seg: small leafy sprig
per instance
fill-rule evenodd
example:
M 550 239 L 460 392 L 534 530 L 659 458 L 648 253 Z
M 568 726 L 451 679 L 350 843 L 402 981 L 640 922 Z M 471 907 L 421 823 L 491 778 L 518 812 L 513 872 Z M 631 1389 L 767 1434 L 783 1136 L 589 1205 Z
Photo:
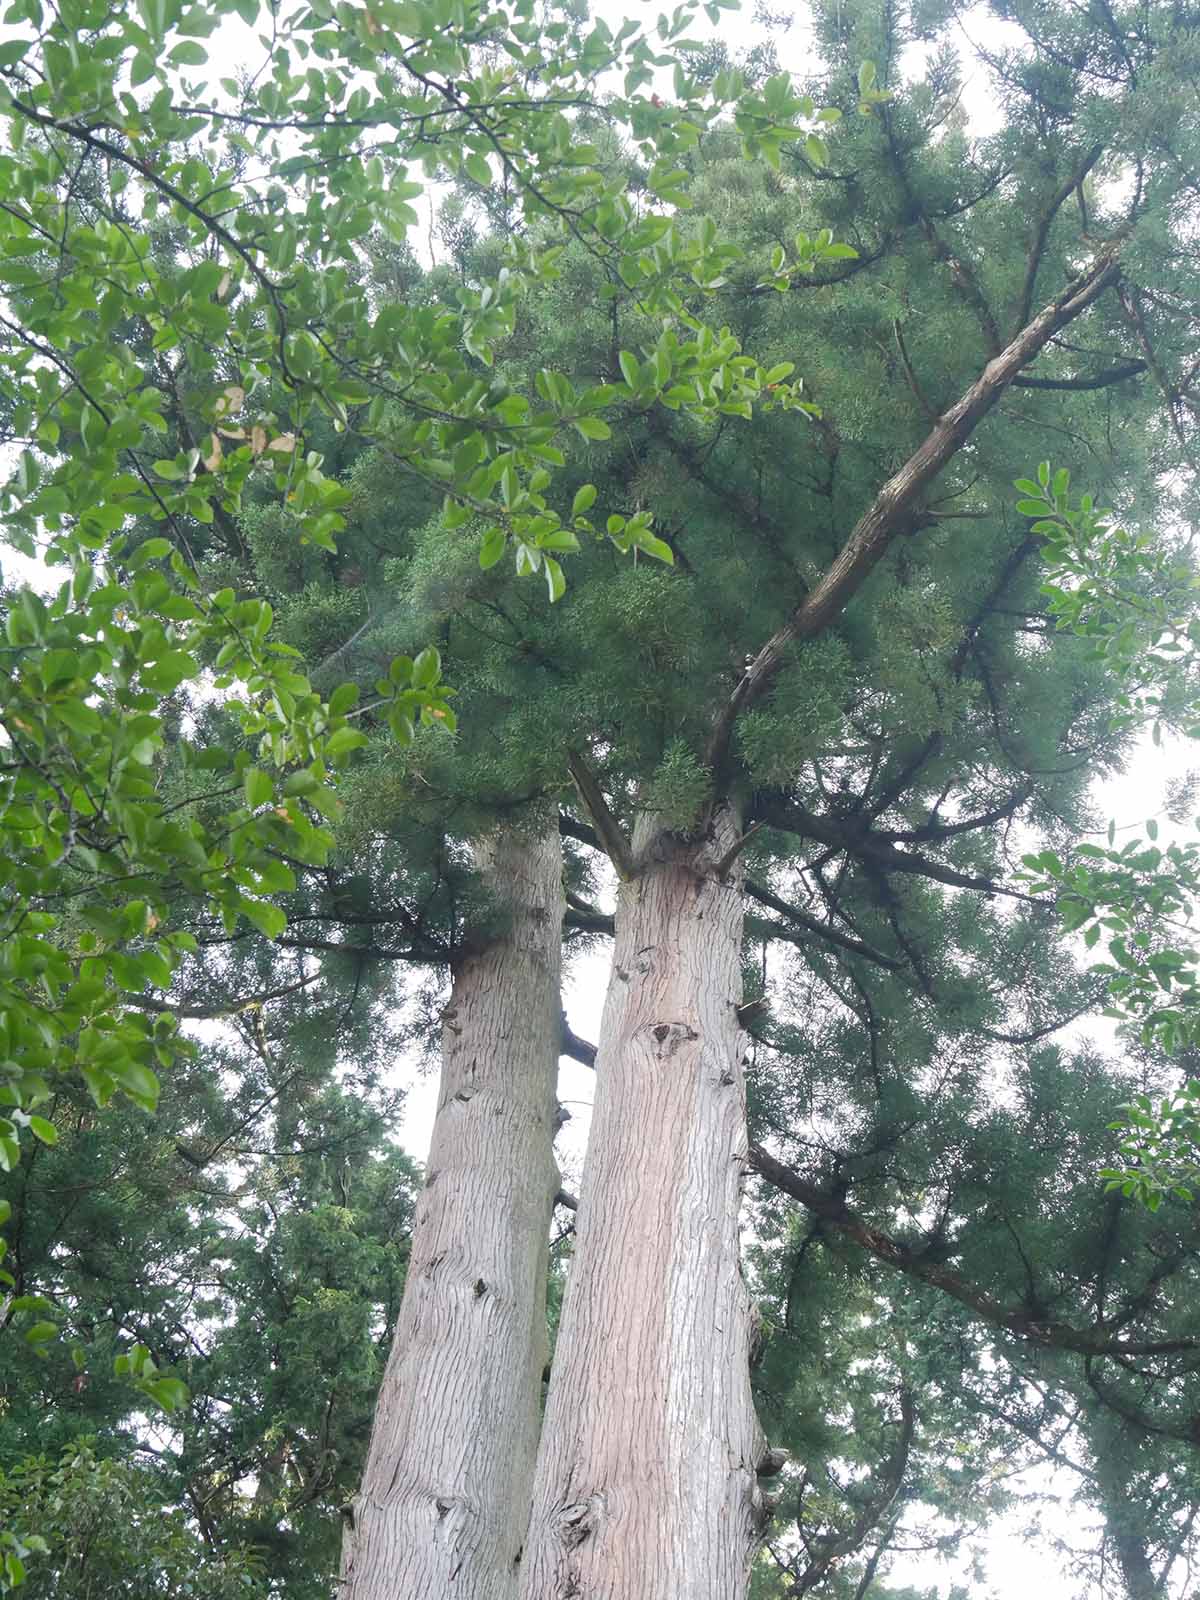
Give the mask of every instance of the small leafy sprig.
M 1200 1182 L 1200 1080 L 1191 1079 L 1177 1092 L 1161 1097 L 1157 1102 L 1143 1094 L 1120 1109 L 1119 1119 L 1108 1126 L 1122 1134 L 1118 1151 L 1125 1165 L 1102 1171 L 1108 1191 L 1119 1190 L 1155 1212 L 1168 1195 L 1192 1203 Z

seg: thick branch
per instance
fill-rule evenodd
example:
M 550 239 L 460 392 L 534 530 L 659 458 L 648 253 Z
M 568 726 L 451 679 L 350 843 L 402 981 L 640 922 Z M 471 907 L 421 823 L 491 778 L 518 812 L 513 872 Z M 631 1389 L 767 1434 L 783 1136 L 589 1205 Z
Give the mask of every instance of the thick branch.
M 626 882 L 634 876 L 634 865 L 630 846 L 611 811 L 597 782 L 580 753 L 572 751 L 568 754 L 567 765 L 581 800 L 591 818 L 599 843 L 608 855 L 619 878 Z
M 603 850 L 603 846 L 596 832 L 591 826 L 568 813 L 560 811 L 558 820 L 560 835 L 571 838 L 596 850 Z
M 582 1039 L 573 1032 L 564 1011 L 561 1020 L 561 1038 L 560 1053 L 590 1068 L 594 1068 L 597 1051 L 596 1045 Z
M 987 367 L 953 407 L 937 420 L 928 436 L 900 470 L 884 484 L 827 571 L 782 627 L 761 647 L 716 719 L 705 756 L 714 769 L 723 766 L 736 718 L 771 685 L 793 643 L 818 636 L 838 617 L 897 537 L 912 523 L 921 495 L 999 400 L 1024 366 L 1036 356 L 1054 334 L 1089 307 L 1118 277 L 1119 243 L 1114 241 L 1100 250 L 1093 265 L 1038 314 Z
M 747 878 L 743 886 L 749 896 L 795 924 L 795 928 L 782 927 L 766 920 L 755 921 L 752 930 L 756 937 L 761 935 L 808 943 L 809 936 L 892 970 L 899 970 L 903 964 L 857 939 L 845 934 L 776 896 L 767 887 Z
M 570 896 L 563 926 L 574 931 L 588 933 L 597 933 L 613 937 L 615 930 L 614 917 Z
M 765 1180 L 848 1237 L 875 1258 L 950 1296 L 983 1320 L 1013 1336 L 1042 1347 L 1065 1349 L 1091 1356 L 1145 1356 L 1171 1354 L 1200 1349 L 1200 1338 L 1157 1341 L 1128 1341 L 1115 1339 L 1102 1327 L 1078 1329 L 1064 1323 L 1039 1320 L 1024 1307 L 1009 1310 L 989 1294 L 969 1284 L 942 1265 L 929 1260 L 903 1242 L 875 1228 L 836 1195 L 828 1194 L 780 1161 L 759 1144 L 750 1143 L 748 1164 Z
M 955 887 L 1040 905 L 1046 902 L 988 878 L 961 872 L 914 851 L 898 849 L 886 836 L 872 832 L 855 817 L 838 821 L 811 813 L 798 804 L 760 797 L 755 810 L 769 826 L 824 844 L 855 857 L 880 870 L 920 876 Z
M 1093 391 L 1107 387 L 1137 375 L 1147 370 L 1147 362 L 1138 358 L 1087 376 L 1053 378 L 1021 375 L 1013 380 L 1013 387 L 1059 391 Z

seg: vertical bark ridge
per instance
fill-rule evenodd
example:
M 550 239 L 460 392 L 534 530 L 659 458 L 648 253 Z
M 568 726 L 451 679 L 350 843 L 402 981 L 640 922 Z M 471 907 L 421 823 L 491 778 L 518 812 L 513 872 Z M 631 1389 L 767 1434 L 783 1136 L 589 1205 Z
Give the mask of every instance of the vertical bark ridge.
M 740 998 L 742 905 L 738 871 L 722 883 L 714 872 L 737 837 L 737 817 L 724 809 L 703 842 L 672 840 L 644 818 L 635 832 L 636 876 L 619 890 L 614 957 L 598 1052 L 596 1098 L 577 1216 L 576 1241 L 543 1426 L 521 1593 L 524 1600 L 727 1600 L 742 1594 L 763 1511 L 755 1472 L 765 1452 L 749 1386 L 750 1306 L 739 1264 L 739 1193 L 746 1160 L 743 1043 L 736 1012 Z
M 417 1206 L 405 1294 L 376 1412 L 364 1480 L 344 1542 L 340 1597 L 355 1600 L 514 1600 L 538 1434 L 541 1378 L 546 1359 L 545 1289 L 550 1218 L 560 1178 L 553 1158 L 560 1023 L 561 928 L 564 909 L 561 848 L 556 827 L 538 836 L 507 830 L 477 845 L 480 874 L 509 912 L 505 926 L 461 960 L 443 1018 L 442 1077 L 425 1187 Z

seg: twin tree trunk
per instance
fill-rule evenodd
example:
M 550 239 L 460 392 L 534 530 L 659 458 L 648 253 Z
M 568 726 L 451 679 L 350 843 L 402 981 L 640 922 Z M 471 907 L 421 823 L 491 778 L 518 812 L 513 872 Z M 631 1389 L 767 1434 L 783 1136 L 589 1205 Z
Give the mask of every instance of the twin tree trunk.
M 576 1243 L 551 1377 L 522 1571 L 522 1600 L 735 1600 L 743 1594 L 764 1511 L 756 1472 L 766 1453 L 751 1399 L 749 1372 L 750 1302 L 739 1268 L 739 1197 L 747 1154 L 740 1025 L 742 900 L 738 873 L 716 874 L 737 839 L 737 817 L 725 809 L 702 841 L 676 841 L 647 817 L 634 832 L 637 875 L 619 889 L 613 964 L 596 1064 L 596 1097 L 578 1210 Z
M 742 901 L 737 867 L 721 874 L 738 836 L 738 816 L 722 809 L 703 839 L 682 841 L 644 817 L 634 833 L 637 874 L 619 890 L 613 963 L 596 1065 L 596 1098 L 577 1217 L 576 1243 L 538 1448 L 538 1387 L 544 1360 L 546 1242 L 558 1179 L 552 1156 L 560 1017 L 558 979 L 562 895 L 558 838 L 494 840 L 484 870 L 512 905 L 512 929 L 460 966 L 447 1012 L 442 1092 L 396 1340 L 381 1392 L 363 1488 L 342 1560 L 344 1600 L 635 1600 L 740 1600 L 765 1512 L 757 1472 L 766 1455 L 749 1388 L 751 1306 L 739 1267 L 740 1186 L 746 1167 L 743 1038 L 740 1030 Z
M 459 963 L 443 1021 L 441 1085 L 424 1190 L 417 1206 L 403 1303 L 377 1406 L 363 1484 L 344 1538 L 341 1600 L 515 1600 L 538 1434 L 541 1381 L 547 1355 L 545 1293 L 550 1221 L 559 1178 L 553 1155 L 561 1016 L 562 853 L 556 826 L 537 836 L 507 830 L 478 845 L 477 866 L 507 919 Z

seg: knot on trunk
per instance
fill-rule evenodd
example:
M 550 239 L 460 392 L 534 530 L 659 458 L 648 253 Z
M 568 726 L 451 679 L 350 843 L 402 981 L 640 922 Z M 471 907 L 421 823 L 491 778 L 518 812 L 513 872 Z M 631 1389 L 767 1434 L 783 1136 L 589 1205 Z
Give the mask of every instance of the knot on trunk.
M 756 1475 L 760 1480 L 777 1476 L 783 1467 L 790 1458 L 791 1452 L 783 1447 L 765 1448 L 759 1459 L 756 1468 Z
M 595 1493 L 586 1500 L 578 1501 L 561 1508 L 557 1518 L 557 1529 L 559 1541 L 565 1550 L 575 1549 L 587 1540 L 595 1531 L 603 1504 L 603 1497 Z
M 699 1037 L 698 1033 L 684 1022 L 661 1022 L 650 1026 L 650 1033 L 655 1042 L 655 1054 L 662 1060 L 670 1059 L 683 1044 Z
M 450 1575 L 455 1575 L 460 1566 L 463 1535 L 472 1519 L 474 1509 L 465 1497 L 448 1494 L 439 1494 L 433 1498 L 434 1524 L 434 1537 L 442 1548 L 460 1553 L 458 1562 Z

